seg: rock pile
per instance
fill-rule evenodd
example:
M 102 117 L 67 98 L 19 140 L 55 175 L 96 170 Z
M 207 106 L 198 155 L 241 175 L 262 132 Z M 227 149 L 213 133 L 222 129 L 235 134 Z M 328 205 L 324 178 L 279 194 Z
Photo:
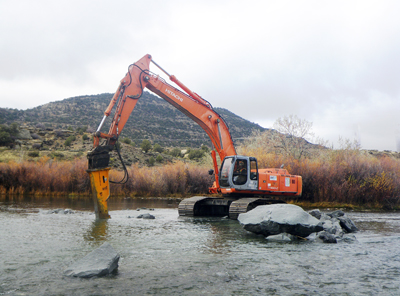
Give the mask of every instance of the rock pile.
M 356 237 L 351 233 L 357 232 L 358 229 L 351 219 L 347 217 L 343 211 L 339 210 L 329 213 L 322 213 L 318 210 L 313 210 L 308 213 L 313 216 L 319 220 L 322 227 L 323 227 L 323 231 L 317 233 L 316 235 L 317 239 L 325 243 L 336 243 L 339 241 L 352 242 L 356 241 Z
M 354 224 L 345 214 L 343 211 L 337 211 L 330 213 L 322 213 L 318 210 L 313 210 L 308 213 L 298 206 L 287 204 L 274 204 L 270 205 L 259 206 L 248 212 L 239 215 L 238 220 L 246 230 L 254 233 L 259 234 L 272 238 L 273 236 L 280 235 L 280 240 L 290 240 L 296 238 L 305 238 L 315 233 L 316 240 L 328 243 L 336 243 L 339 241 L 351 242 L 356 241 L 355 235 L 350 234 L 359 230 Z

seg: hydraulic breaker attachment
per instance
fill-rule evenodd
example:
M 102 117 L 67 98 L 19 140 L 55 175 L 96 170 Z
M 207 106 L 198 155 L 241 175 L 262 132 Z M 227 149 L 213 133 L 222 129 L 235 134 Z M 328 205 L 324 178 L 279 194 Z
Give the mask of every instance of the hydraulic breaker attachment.
M 92 193 L 94 204 L 95 209 L 96 219 L 107 219 L 111 217 L 108 213 L 108 198 L 110 197 L 109 176 L 109 172 L 110 168 L 103 168 L 99 169 L 90 169 L 86 171 L 89 173 Z

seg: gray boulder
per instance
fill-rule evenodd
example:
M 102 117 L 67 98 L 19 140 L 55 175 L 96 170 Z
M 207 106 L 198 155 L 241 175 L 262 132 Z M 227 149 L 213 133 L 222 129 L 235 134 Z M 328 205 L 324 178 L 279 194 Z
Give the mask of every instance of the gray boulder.
M 356 237 L 354 236 L 356 235 L 350 234 L 345 234 L 339 239 L 338 240 L 338 241 L 342 241 L 348 243 L 356 243 L 357 241 Z
M 322 231 L 318 233 L 317 238 L 321 240 L 322 242 L 327 243 L 337 243 L 337 239 L 336 239 L 335 235 L 332 234 L 326 231 Z
M 336 218 L 341 222 L 339 222 L 341 227 L 348 233 L 358 232 L 358 229 L 351 219 L 346 216 Z
M 83 258 L 71 265 L 68 269 L 64 271 L 64 275 L 68 276 L 86 278 L 97 276 L 103 276 L 107 275 L 111 273 L 118 268 L 118 263 L 120 256 L 112 247 L 109 243 L 106 242 L 101 246 L 93 251 Z
M 314 217 L 318 219 L 320 219 L 322 215 L 322 214 L 319 209 L 315 209 L 308 212 L 308 213 Z
M 286 233 L 300 237 L 307 237 L 312 233 L 322 231 L 323 229 L 322 225 L 319 220 L 307 213 L 299 206 L 288 204 L 275 204 L 271 205 L 267 205 L 259 206 L 249 212 L 240 214 L 238 220 L 246 230 L 257 234 L 261 234 L 267 237 L 272 235 L 276 235 L 282 233 Z
M 335 235 L 341 237 L 344 233 L 342 228 L 340 224 L 338 219 L 334 218 L 333 218 L 329 220 L 324 220 L 322 223 L 324 230 L 325 231 L 333 235 Z
M 155 216 L 152 215 L 148 213 L 144 213 L 146 214 L 142 214 L 138 216 L 137 217 L 137 218 L 148 219 L 155 219 Z
M 340 217 L 345 216 L 345 213 L 344 212 L 340 210 L 337 210 L 330 213 L 327 213 L 328 216 L 332 218 L 336 218 Z

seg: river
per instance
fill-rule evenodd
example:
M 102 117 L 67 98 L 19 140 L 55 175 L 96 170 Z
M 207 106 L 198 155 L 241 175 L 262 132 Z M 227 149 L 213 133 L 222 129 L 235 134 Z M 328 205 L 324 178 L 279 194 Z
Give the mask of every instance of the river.
M 111 220 L 96 222 L 91 202 L 77 201 L 53 201 L 27 198 L 9 202 L 3 198 L 0 203 L 0 295 L 400 295 L 400 213 L 371 213 L 349 212 L 345 213 L 355 222 L 360 231 L 356 233 L 357 243 L 324 244 L 313 241 L 289 242 L 272 242 L 262 237 L 245 231 L 238 222 L 224 218 L 190 218 L 178 216 L 177 202 L 172 200 L 129 200 L 111 201 L 109 205 Z M 67 277 L 62 274 L 67 267 L 107 241 L 121 255 L 117 273 L 105 277 L 85 279 Z M 68 208 L 74 210 L 75 214 L 49 214 L 51 209 Z M 138 214 L 149 213 L 155 216 L 154 220 L 137 219 Z M 136 210 L 145 207 L 150 209 Z

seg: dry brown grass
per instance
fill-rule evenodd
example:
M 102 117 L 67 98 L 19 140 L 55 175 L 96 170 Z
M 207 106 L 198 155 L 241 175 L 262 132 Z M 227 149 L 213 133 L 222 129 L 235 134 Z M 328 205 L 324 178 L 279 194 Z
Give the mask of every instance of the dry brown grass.
M 357 149 L 327 150 L 320 151 L 312 156 L 307 158 L 303 158 L 299 161 L 292 158 L 283 159 L 281 155 L 270 153 L 261 148 L 241 147 L 241 153 L 251 156 L 255 156 L 258 160 L 259 168 L 274 167 L 278 167 L 283 163 L 290 173 L 302 176 L 303 182 L 303 194 L 300 201 L 304 202 L 319 203 L 332 203 L 346 205 L 359 205 L 372 208 L 396 209 L 400 207 L 400 160 L 389 156 L 379 157 L 372 156 L 365 151 L 361 151 Z
M 30 161 L 19 162 L 11 161 L 7 163 L 0 163 L 0 193 L 12 195 L 60 195 L 90 195 L 90 185 L 88 175 L 86 171 L 87 167 L 87 161 L 85 158 L 68 161 L 58 162 L 43 156 L 36 162 L 28 162 Z M 130 177 L 127 183 L 123 184 L 111 184 L 111 194 L 115 196 L 152 196 L 156 197 L 167 196 L 185 196 L 190 194 L 207 193 L 209 188 L 212 184 L 213 178 L 208 175 L 206 168 L 182 162 L 178 162 L 173 164 L 169 164 L 162 167 L 141 167 L 134 165 L 128 168 Z M 123 172 L 112 170 L 110 172 L 110 179 L 116 181 L 121 180 L 123 176 Z
M 372 208 L 395 209 L 400 209 L 400 160 L 390 157 L 376 157 L 355 149 L 333 150 L 327 150 L 312 157 L 299 160 L 287 158 L 277 154 L 264 152 L 259 148 L 254 149 L 242 149 L 241 153 L 253 156 L 258 159 L 259 168 L 272 167 L 280 167 L 283 163 L 290 173 L 302 176 L 303 180 L 303 195 L 297 202 L 347 205 L 355 205 Z M 90 186 L 87 171 L 87 162 L 85 158 L 62 162 L 43 157 L 36 162 L 31 161 L 0 163 L 0 194 L 27 195 L 71 195 L 90 196 Z M 206 194 L 213 181 L 213 176 L 208 176 L 208 166 L 177 162 L 160 167 L 141 167 L 134 165 L 128 168 L 130 177 L 127 183 L 119 185 L 111 184 L 111 196 L 183 197 L 195 194 Z M 110 180 L 120 180 L 124 172 L 110 170 Z

